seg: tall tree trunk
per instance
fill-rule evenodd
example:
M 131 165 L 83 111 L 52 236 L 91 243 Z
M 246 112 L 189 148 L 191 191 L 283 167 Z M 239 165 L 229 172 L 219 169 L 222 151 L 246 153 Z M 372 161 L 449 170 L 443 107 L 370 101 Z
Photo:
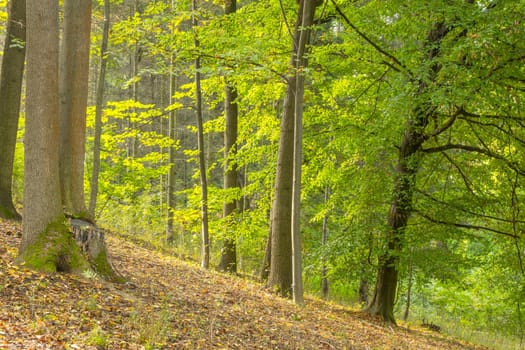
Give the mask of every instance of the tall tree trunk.
M 170 245 L 174 239 L 174 221 L 175 199 L 176 170 L 175 165 L 175 152 L 176 150 L 174 145 L 170 145 L 168 151 L 168 161 L 170 166 L 167 177 L 167 214 L 166 237 L 166 242 Z M 168 136 L 174 143 L 176 140 L 176 118 L 175 111 L 169 111 L 168 130 Z M 169 105 L 173 104 L 173 96 L 175 92 L 176 84 L 176 79 L 173 71 L 171 71 L 169 81 Z M 174 69 L 173 56 L 170 60 L 170 66 Z
M 236 153 L 238 114 L 238 109 L 236 101 L 237 97 L 237 93 L 234 87 L 229 84 L 226 85 L 225 113 L 226 122 L 224 139 L 225 143 L 224 185 L 224 189 L 239 188 L 238 179 L 238 171 L 234 160 L 232 160 Z M 221 252 L 221 258 L 219 266 L 220 270 L 233 273 L 237 272 L 236 255 L 236 245 L 235 238 L 231 236 L 229 232 L 227 232 L 223 242 L 223 246 Z M 224 203 L 223 212 L 223 217 L 230 221 L 237 208 L 237 200 L 231 200 Z M 226 226 L 230 226 L 229 221 Z
M 201 186 L 201 235 L 202 239 L 201 266 L 206 269 L 209 269 L 210 253 L 210 248 L 208 222 L 208 191 L 205 160 L 203 122 L 202 101 L 201 78 L 200 70 L 201 68 L 200 56 L 197 56 L 195 60 L 195 80 L 196 110 L 198 134 L 199 167 Z M 198 21 L 196 16 L 197 6 L 197 0 L 192 0 L 192 25 L 195 29 L 198 25 Z M 195 31 L 194 46 L 198 50 L 200 44 Z
M 66 214 L 75 217 L 85 218 L 89 216 L 85 205 L 84 192 L 84 166 L 85 144 L 86 114 L 88 91 L 90 34 L 91 26 L 91 0 L 64 0 L 64 20 L 60 61 L 59 81 L 60 95 L 60 176 L 62 202 Z
M 393 198 L 388 215 L 387 250 L 379 259 L 378 271 L 374 295 L 371 303 L 368 308 L 369 313 L 380 316 L 387 322 L 396 323 L 393 313 L 398 281 L 398 268 L 399 254 L 402 248 L 401 243 L 412 209 L 412 201 L 416 178 L 419 167 L 421 155 L 419 151 L 426 138 L 424 130 L 433 114 L 434 109 L 430 102 L 419 104 L 412 112 L 413 116 L 407 121 L 399 150 L 394 182 Z M 441 67 L 434 59 L 440 54 L 440 41 L 448 34 L 448 29 L 444 23 L 437 23 L 427 36 L 426 46 L 427 50 L 427 60 L 431 62 L 429 74 L 430 81 L 434 81 Z M 428 91 L 428 81 L 417 81 L 417 95 L 422 96 Z
M 327 275 L 326 258 L 324 257 L 322 258 L 321 277 L 321 294 L 324 300 L 328 298 L 329 288 Z M 328 213 L 325 213 L 324 218 L 323 216 L 322 235 L 321 243 L 324 248 L 326 246 L 328 238 Z M 330 189 L 331 191 L 330 185 L 327 185 L 325 189 L 325 195 L 324 202 L 326 206 L 330 198 Z
M 238 180 L 238 170 L 234 160 L 232 161 L 236 153 L 237 146 L 236 145 L 237 139 L 238 119 L 237 92 L 234 86 L 226 79 L 225 94 L 225 124 L 224 143 L 225 147 L 224 156 L 225 160 L 224 167 L 224 189 L 226 190 L 239 187 Z M 230 232 L 226 232 L 221 251 L 221 257 L 219 265 L 220 270 L 233 273 L 237 273 L 237 258 L 235 237 L 231 236 Z M 236 200 L 231 200 L 224 203 L 223 210 L 223 217 L 229 221 L 225 226 L 229 228 L 231 219 L 237 208 Z M 236 9 L 236 0 L 227 0 L 225 3 L 225 15 L 235 13 Z
M 290 297 L 294 294 L 292 289 L 294 275 L 299 278 L 300 263 L 297 259 L 297 254 L 292 260 L 292 244 L 296 248 L 295 253 L 300 254 L 300 244 L 299 239 L 292 243 L 293 237 L 299 238 L 297 234 L 292 231 L 292 220 L 294 221 L 294 230 L 298 231 L 298 215 L 292 219 L 292 206 L 294 195 L 293 191 L 294 175 L 296 184 L 301 180 L 297 165 L 294 172 L 294 154 L 297 154 L 296 160 L 300 162 L 301 152 L 296 153 L 294 149 L 295 139 L 294 130 L 296 122 L 296 98 L 298 81 L 302 86 L 302 74 L 297 67 L 306 67 L 306 62 L 303 62 L 303 56 L 307 42 L 309 29 L 313 22 L 313 16 L 315 9 L 315 2 L 310 0 L 301 0 L 295 27 L 292 54 L 290 62 L 294 74 L 289 76 L 287 83 L 280 129 L 280 134 L 273 208 L 272 215 L 272 246 L 270 270 L 268 285 L 276 289 L 281 295 Z M 295 197 L 300 196 L 300 189 L 296 187 Z M 299 208 L 297 201 L 294 207 L 297 213 Z M 302 91 L 299 102 L 302 107 Z M 301 289 L 296 283 L 301 283 L 297 279 L 294 284 Z M 298 115 L 303 115 L 301 110 Z M 298 295 L 302 295 L 300 289 Z
M 410 259 L 409 264 L 408 286 L 407 287 L 406 301 L 405 310 L 403 316 L 403 320 L 406 321 L 408 320 L 411 304 L 411 296 L 413 281 L 413 264 L 412 259 Z
M 25 147 L 24 200 L 23 231 L 22 240 L 19 252 L 19 261 L 23 261 L 26 266 L 48 272 L 59 271 L 82 270 L 87 266 L 66 225 L 63 213 L 59 175 L 59 101 L 58 72 L 59 48 L 58 2 L 54 0 L 27 0 L 27 67 L 26 132 L 24 142 Z
M 26 4 L 25 0 L 13 0 L 10 2 L 8 23 L 5 39 L 0 81 L 0 148 L 3 152 L 0 152 L 0 217 L 10 219 L 21 219 L 13 204 L 12 191 L 12 184 L 14 157 L 16 144 L 18 123 L 20 112 L 20 105 L 25 57 L 26 40 L 25 36 Z
M 104 20 L 100 56 L 100 67 L 96 91 L 96 97 L 95 128 L 93 150 L 93 162 L 90 189 L 90 198 L 88 211 L 91 218 L 95 219 L 96 217 L 95 213 L 98 193 L 98 182 L 100 170 L 100 155 L 102 128 L 102 116 L 104 104 L 105 84 L 107 61 L 107 56 L 110 22 L 110 0 L 104 0 Z

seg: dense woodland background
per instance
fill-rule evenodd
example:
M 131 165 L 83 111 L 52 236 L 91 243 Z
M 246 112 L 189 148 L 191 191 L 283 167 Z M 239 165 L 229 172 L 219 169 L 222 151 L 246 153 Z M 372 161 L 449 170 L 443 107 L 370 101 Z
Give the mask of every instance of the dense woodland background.
M 525 160 L 525 0 L 383 1 L 327 1 L 315 3 L 312 26 L 295 25 L 299 14 L 310 1 L 240 1 L 233 8 L 222 1 L 169 1 L 115 0 L 93 2 L 92 13 L 84 183 L 90 218 L 100 226 L 169 247 L 185 258 L 203 261 L 203 246 L 210 248 L 209 265 L 256 278 L 267 278 L 284 295 L 292 293 L 275 280 L 276 268 L 267 262 L 268 252 L 276 253 L 277 216 L 284 212 L 275 200 L 280 194 L 278 175 L 294 156 L 281 158 L 283 137 L 292 142 L 283 122 L 291 95 L 303 114 L 301 202 L 300 221 L 303 284 L 306 292 L 346 304 L 360 304 L 389 321 L 396 319 L 420 320 L 477 341 L 519 348 L 525 345 L 524 189 Z M 23 93 L 13 176 L 13 201 L 21 213 L 23 187 L 25 115 Z M 239 113 L 234 140 L 224 134 L 233 127 L 226 117 L 233 107 Z M 7 1 L 0 1 L 0 31 L 5 36 L 7 20 Z M 297 51 L 302 33 L 310 36 L 304 60 Z M 394 314 L 390 314 L 380 300 L 383 294 L 390 298 Z M 208 222 L 209 242 L 203 244 L 203 218 Z M 97 102 L 101 125 L 100 142 L 96 138 Z M 304 79 L 304 101 L 294 84 Z M 225 251 L 233 253 L 235 266 L 225 260 Z M 103 24 L 108 25 L 108 42 L 103 44 Z M 291 250 L 284 264 L 286 270 L 291 263 Z M 199 112 L 204 123 L 199 137 Z

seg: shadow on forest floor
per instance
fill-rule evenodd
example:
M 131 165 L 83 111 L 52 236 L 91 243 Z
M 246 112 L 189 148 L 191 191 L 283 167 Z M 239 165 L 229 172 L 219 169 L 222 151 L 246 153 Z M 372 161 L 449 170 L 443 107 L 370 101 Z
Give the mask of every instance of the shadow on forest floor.
M 129 283 L 119 285 L 99 281 L 95 276 L 78 276 L 62 274 L 46 275 L 31 271 L 14 264 L 20 237 L 20 227 L 12 222 L 0 221 L 0 349 L 483 349 L 422 329 L 394 328 L 385 325 L 361 312 L 307 297 L 305 309 L 297 307 L 290 302 L 274 296 L 256 283 L 239 278 L 203 270 L 197 266 L 140 246 L 109 234 L 106 236 L 112 262 L 119 271 L 129 278 Z

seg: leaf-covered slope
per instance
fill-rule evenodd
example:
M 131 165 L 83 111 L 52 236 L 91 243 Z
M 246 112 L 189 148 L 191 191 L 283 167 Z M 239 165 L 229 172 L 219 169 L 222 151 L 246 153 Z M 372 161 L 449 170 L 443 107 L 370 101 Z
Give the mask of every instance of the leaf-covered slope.
M 204 270 L 190 264 L 112 236 L 107 237 L 112 259 L 117 269 L 129 278 L 130 282 L 121 286 L 102 282 L 87 276 L 81 277 L 62 274 L 44 275 L 17 266 L 14 262 L 20 238 L 20 228 L 12 223 L 0 222 L 0 348 L 15 349 L 247 349 L 472 349 L 476 348 L 425 331 L 384 326 L 358 312 L 313 299 L 307 299 L 307 308 L 300 308 L 265 291 L 261 286 L 242 279 Z

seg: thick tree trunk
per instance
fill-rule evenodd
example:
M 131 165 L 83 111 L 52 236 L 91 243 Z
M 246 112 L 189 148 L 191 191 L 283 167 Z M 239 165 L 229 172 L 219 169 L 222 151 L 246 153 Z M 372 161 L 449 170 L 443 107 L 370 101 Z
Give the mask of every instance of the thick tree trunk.
M 430 119 L 433 115 L 434 109 L 430 103 L 422 103 L 412 111 L 413 117 L 408 120 L 400 145 L 394 183 L 393 198 L 388 215 L 387 251 L 380 257 L 375 292 L 371 303 L 368 308 L 369 313 L 380 316 L 387 322 L 395 323 L 393 311 L 397 288 L 399 254 L 402 248 L 401 243 L 412 209 L 412 201 L 417 173 L 419 169 L 420 157 L 419 151 L 426 138 L 424 131 Z M 439 55 L 441 41 L 448 32 L 448 28 L 442 23 L 438 23 L 429 33 L 426 44 L 428 55 L 427 59 L 431 62 L 429 74 L 430 81 L 434 81 L 441 67 L 434 59 Z M 417 93 L 420 97 L 427 92 L 428 83 L 424 81 L 417 81 Z
M 102 115 L 104 103 L 106 69 L 107 65 L 107 52 L 109 36 L 110 20 L 110 0 L 104 0 L 104 18 L 103 33 L 101 45 L 100 62 L 100 68 L 97 83 L 96 98 L 95 129 L 93 149 L 93 162 L 90 189 L 90 198 L 88 211 L 91 218 L 96 219 L 95 213 L 98 193 L 98 182 L 100 170 L 100 155 L 102 128 Z
M 28 50 L 27 61 L 26 116 L 25 153 L 23 234 L 19 254 L 19 260 L 29 267 L 48 272 L 59 271 L 84 270 L 87 265 L 66 225 L 62 207 L 59 177 L 59 112 L 58 75 L 59 47 L 58 2 L 54 0 L 27 0 L 27 46 Z
M 5 39 L 0 79 L 0 148 L 3 152 L 0 152 L 0 217 L 10 219 L 21 219 L 14 206 L 12 195 L 12 181 L 14 158 L 16 144 L 18 123 L 20 112 L 20 105 L 25 57 L 26 40 L 25 36 L 26 4 L 25 0 L 13 0 L 10 2 L 9 17 Z
M 86 114 L 88 91 L 89 63 L 90 31 L 91 27 L 91 0 L 64 0 L 64 21 L 60 59 L 59 79 L 60 83 L 60 179 L 62 194 L 62 202 L 66 214 L 75 217 L 85 218 L 89 216 L 85 205 L 84 192 L 84 166 L 85 144 Z
M 201 187 L 201 235 L 202 239 L 201 266 L 206 269 L 209 269 L 210 253 L 209 231 L 208 224 L 208 190 L 206 170 L 205 160 L 204 141 L 203 122 L 202 101 L 201 78 L 200 71 L 201 65 L 199 55 L 195 60 L 195 80 L 196 110 L 198 134 L 199 168 Z M 197 11 L 197 0 L 192 0 L 192 9 L 193 13 L 192 18 L 192 23 L 193 27 L 197 27 L 198 23 L 195 11 Z M 197 50 L 199 46 L 199 41 L 195 33 L 194 45 Z

